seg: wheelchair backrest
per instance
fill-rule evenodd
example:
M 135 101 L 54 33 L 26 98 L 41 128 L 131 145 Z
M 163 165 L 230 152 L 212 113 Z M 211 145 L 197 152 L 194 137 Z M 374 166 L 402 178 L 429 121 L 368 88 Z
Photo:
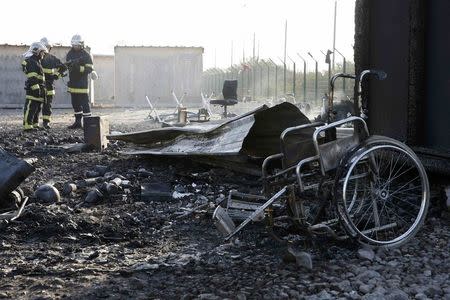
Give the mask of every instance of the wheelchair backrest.
M 313 135 L 313 141 L 320 164 L 322 174 L 325 175 L 325 173 L 338 167 L 343 157 L 347 155 L 347 153 L 358 146 L 361 142 L 369 136 L 367 125 L 363 119 L 358 117 L 351 117 L 335 122 L 334 122 L 316 129 Z M 333 140 L 328 142 L 322 143 L 319 142 L 320 136 L 326 131 L 340 126 L 347 123 L 353 123 L 353 127 L 354 129 L 351 135 Z

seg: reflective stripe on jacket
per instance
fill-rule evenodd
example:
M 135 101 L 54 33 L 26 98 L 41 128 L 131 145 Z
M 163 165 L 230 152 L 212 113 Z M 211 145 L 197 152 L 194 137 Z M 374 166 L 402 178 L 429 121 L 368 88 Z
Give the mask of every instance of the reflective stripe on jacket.
M 88 74 L 92 72 L 94 68 L 92 59 L 90 54 L 84 49 L 78 51 L 71 49 L 68 53 L 66 57 L 67 62 L 70 62 L 69 70 L 69 74 L 68 91 L 71 93 L 81 93 L 85 94 L 89 93 L 88 82 Z

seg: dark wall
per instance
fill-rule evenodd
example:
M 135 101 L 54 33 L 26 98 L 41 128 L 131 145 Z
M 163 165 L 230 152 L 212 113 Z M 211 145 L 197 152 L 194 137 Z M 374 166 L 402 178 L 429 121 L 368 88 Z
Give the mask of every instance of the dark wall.
M 386 71 L 389 77 L 384 81 L 371 80 L 365 96 L 369 103 L 369 127 L 373 133 L 387 135 L 406 142 L 410 145 L 444 150 L 450 153 L 450 0 L 433 0 L 429 1 L 419 0 L 357 0 L 355 12 L 355 65 L 357 73 L 368 68 L 378 68 Z
M 369 102 L 369 126 L 372 133 L 387 135 L 405 142 L 415 150 L 428 170 L 450 175 L 450 0 L 356 0 L 355 13 L 355 66 L 356 74 L 367 68 L 381 68 L 389 74 L 385 81 L 369 80 L 362 97 Z
M 358 52 L 361 70 L 367 68 L 384 70 L 388 75 L 385 81 L 370 80 L 369 105 L 369 126 L 372 133 L 386 135 L 403 141 L 407 140 L 407 109 L 409 90 L 408 82 L 409 72 L 409 14 L 410 0 L 378 0 L 376 1 L 360 1 L 359 9 L 366 10 L 363 18 L 356 21 L 364 24 L 365 30 L 355 41 L 355 52 Z
M 435 149 L 450 149 L 450 1 L 446 0 L 434 0 L 427 1 L 426 26 L 426 88 L 427 94 L 425 121 L 425 146 Z

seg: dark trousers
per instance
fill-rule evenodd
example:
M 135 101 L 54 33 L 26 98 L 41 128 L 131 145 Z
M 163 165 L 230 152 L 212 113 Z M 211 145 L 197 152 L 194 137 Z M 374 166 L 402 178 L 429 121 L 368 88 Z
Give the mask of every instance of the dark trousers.
M 39 116 L 42 110 L 42 119 L 47 122 L 50 122 L 52 110 L 51 110 L 53 95 L 47 95 L 45 101 L 40 105 L 39 106 L 37 113 L 34 118 L 33 120 L 33 124 L 36 125 L 38 125 L 39 121 Z
M 72 106 L 74 110 L 75 115 L 78 119 L 78 116 L 90 116 L 91 114 L 89 99 L 89 98 L 88 94 L 85 94 L 71 93 L 71 98 Z
M 91 113 L 90 109 L 89 98 L 88 94 L 83 94 L 71 93 L 71 98 L 72 106 L 74 110 L 75 113 L 81 112 L 84 114 Z
M 36 113 L 33 118 L 33 125 L 38 125 L 39 121 L 39 116 L 42 110 L 43 103 L 39 103 L 39 105 L 37 109 Z
M 31 129 L 34 123 L 35 125 L 34 120 L 36 117 L 38 118 L 39 109 L 42 103 L 38 101 L 27 99 L 26 100 L 24 108 L 24 119 L 23 121 L 24 129 Z
M 47 95 L 46 97 L 46 101 L 43 103 L 42 108 L 42 119 L 45 121 L 50 122 L 51 118 L 52 110 L 52 105 L 53 95 Z

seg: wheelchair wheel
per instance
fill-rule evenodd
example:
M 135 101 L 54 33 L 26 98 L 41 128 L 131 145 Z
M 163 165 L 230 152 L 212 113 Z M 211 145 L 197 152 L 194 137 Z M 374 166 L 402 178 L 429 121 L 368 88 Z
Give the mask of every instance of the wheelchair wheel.
M 429 204 L 430 191 L 427 175 L 419 159 L 409 147 L 395 140 L 385 137 L 374 136 L 367 139 L 346 161 L 345 165 L 339 170 L 335 181 L 334 196 L 339 216 L 346 231 L 352 236 L 369 245 L 389 247 L 398 247 L 405 243 L 415 235 L 424 222 Z

